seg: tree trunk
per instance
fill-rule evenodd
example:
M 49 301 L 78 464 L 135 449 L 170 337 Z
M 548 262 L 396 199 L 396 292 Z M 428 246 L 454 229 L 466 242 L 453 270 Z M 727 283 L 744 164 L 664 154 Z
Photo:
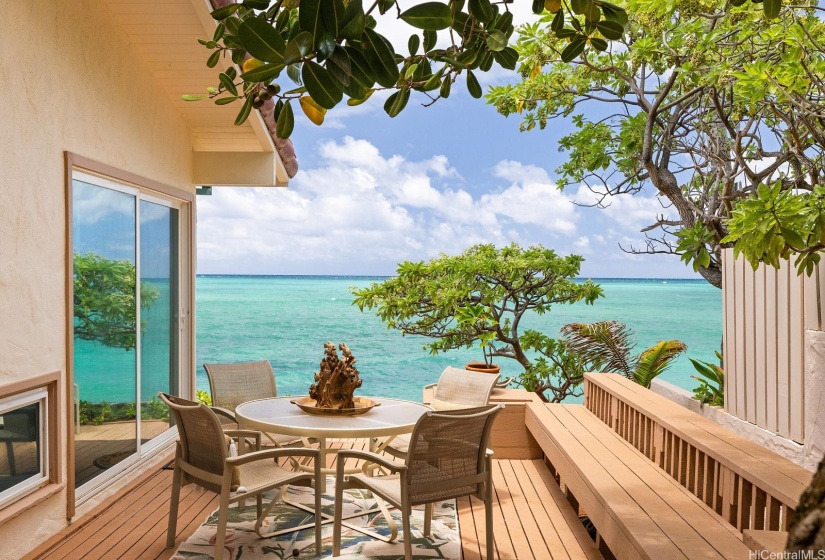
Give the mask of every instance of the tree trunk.
M 822 459 L 810 485 L 801 496 L 799 504 L 794 514 L 790 520 L 788 529 L 789 535 L 787 546 L 787 551 L 820 551 L 825 550 L 825 458 Z

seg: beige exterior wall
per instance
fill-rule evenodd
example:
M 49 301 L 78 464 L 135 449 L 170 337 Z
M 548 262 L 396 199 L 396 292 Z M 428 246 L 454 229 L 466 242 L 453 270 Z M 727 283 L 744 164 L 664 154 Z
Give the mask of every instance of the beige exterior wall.
M 64 150 L 192 193 L 192 148 L 189 131 L 165 92 L 160 89 L 105 5 L 97 0 L 5 0 L 0 25 L 0 82 L 4 96 L 0 104 L 0 385 L 56 370 L 62 372 L 61 391 L 65 391 L 66 360 L 65 241 L 66 216 Z M 16 517 L 0 523 L 1 558 L 18 558 L 66 525 L 66 491 L 62 492 Z M 65 457 L 65 398 L 60 398 L 60 442 Z M 77 510 L 80 515 L 101 500 L 97 498 Z M 61 458 L 62 481 L 66 481 L 66 460 Z

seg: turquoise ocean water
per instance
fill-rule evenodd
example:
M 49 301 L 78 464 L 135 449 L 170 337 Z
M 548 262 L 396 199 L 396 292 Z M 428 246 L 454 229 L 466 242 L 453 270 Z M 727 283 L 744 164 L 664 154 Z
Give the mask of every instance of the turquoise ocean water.
M 482 358 L 480 349 L 460 350 L 433 356 L 421 348 L 427 339 L 402 335 L 396 331 L 389 331 L 373 313 L 362 313 L 352 305 L 349 286 L 366 286 L 381 279 L 368 277 L 270 276 L 204 276 L 197 277 L 197 384 L 199 389 L 209 390 L 202 363 L 268 359 L 275 369 L 279 395 L 306 395 L 323 354 L 323 344 L 327 341 L 347 343 L 356 358 L 363 382 L 359 394 L 421 400 L 421 386 L 436 381 L 445 366 L 462 367 L 468 361 Z M 688 345 L 688 351 L 661 378 L 690 390 L 697 383 L 689 377 L 695 373 L 686 356 L 708 361 L 715 360 L 714 351 L 719 349 L 722 335 L 721 291 L 701 280 L 623 279 L 599 279 L 606 296 L 592 306 L 581 304 L 554 307 L 547 315 L 529 317 L 525 325 L 555 336 L 562 325 L 571 322 L 590 322 L 612 319 L 627 323 L 634 332 L 638 351 L 664 339 L 679 339 Z M 503 375 L 516 375 L 521 368 L 517 363 L 499 359 Z

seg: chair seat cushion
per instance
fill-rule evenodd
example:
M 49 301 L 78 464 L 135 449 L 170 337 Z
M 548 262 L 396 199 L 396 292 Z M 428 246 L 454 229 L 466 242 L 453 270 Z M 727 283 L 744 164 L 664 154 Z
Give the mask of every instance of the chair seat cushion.
M 459 410 L 463 409 L 470 408 L 475 405 L 470 405 L 462 403 L 453 402 L 445 401 L 435 398 L 433 398 L 429 406 L 435 411 Z

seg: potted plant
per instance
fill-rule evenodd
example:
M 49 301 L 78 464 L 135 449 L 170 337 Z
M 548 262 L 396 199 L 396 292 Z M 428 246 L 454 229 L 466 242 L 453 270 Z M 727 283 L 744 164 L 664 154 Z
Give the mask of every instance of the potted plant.
M 486 306 L 478 303 L 470 303 L 457 309 L 455 315 L 455 319 L 461 329 L 477 330 L 477 338 L 483 354 L 484 361 L 471 361 L 465 365 L 465 370 L 476 372 L 494 374 L 499 374 L 501 367 L 493 363 L 493 357 L 496 350 L 493 345 L 496 335 L 493 322 Z

